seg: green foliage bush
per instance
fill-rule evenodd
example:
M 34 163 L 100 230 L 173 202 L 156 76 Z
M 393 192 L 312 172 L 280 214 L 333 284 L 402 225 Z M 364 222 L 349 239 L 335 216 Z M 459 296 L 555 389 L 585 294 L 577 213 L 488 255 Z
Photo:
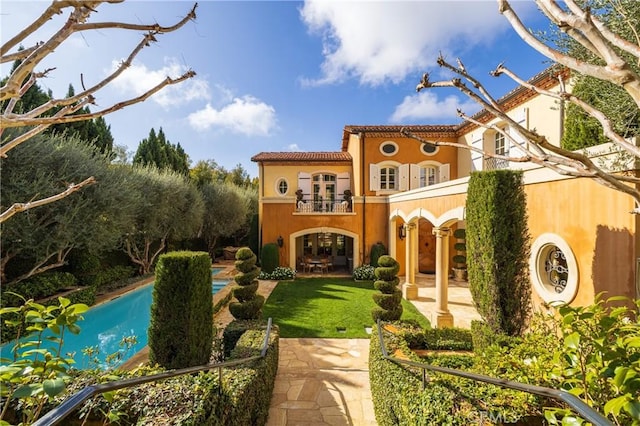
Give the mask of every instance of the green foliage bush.
M 32 299 L 37 300 L 52 296 L 64 289 L 69 289 L 77 286 L 77 280 L 71 273 L 65 272 L 59 272 L 47 272 L 39 274 L 25 280 L 9 286 L 3 286 L 3 293 L 7 291 L 19 294 L 26 299 Z M 3 294 L 2 303 L 3 306 L 18 306 L 22 305 L 22 299 Z
M 93 286 L 100 290 L 105 290 L 117 287 L 117 283 L 122 282 L 134 276 L 136 272 L 136 268 L 132 266 L 119 265 L 100 270 L 94 274 L 87 276 L 83 284 Z
M 369 357 L 369 371 L 371 391 L 377 423 L 382 426 L 411 425 L 452 425 L 489 424 L 487 418 L 490 414 L 495 417 L 499 414 L 506 423 L 520 419 L 536 410 L 531 405 L 532 399 L 525 395 L 499 389 L 494 386 L 479 384 L 471 381 L 428 371 L 429 380 L 423 389 L 421 371 L 403 366 L 383 358 L 378 333 L 372 333 L 371 337 Z M 406 328 L 402 326 L 400 334 L 383 333 L 383 337 L 388 353 L 393 354 L 397 350 L 401 350 L 412 362 L 425 362 L 409 350 L 404 333 L 415 335 L 422 333 L 414 327 Z M 430 364 L 451 368 L 468 368 L 472 365 L 474 357 L 466 355 L 435 355 L 427 360 Z M 455 331 L 441 337 L 453 338 L 456 333 L 465 334 L 459 331 Z M 467 343 L 459 342 L 460 346 L 467 345 L 471 336 L 462 337 Z M 441 332 L 433 330 L 434 336 Z M 482 415 L 487 423 L 483 423 Z
M 466 236 L 468 277 L 472 296 L 479 314 L 494 332 L 517 336 L 525 332 L 531 315 L 531 287 L 528 271 L 530 244 L 527 224 L 526 199 L 522 183 L 522 171 L 496 170 L 471 173 L 466 204 Z
M 273 272 L 269 274 L 262 270 L 258 278 L 262 280 L 291 280 L 295 279 L 296 275 L 296 271 L 294 269 L 287 267 L 279 267 L 281 266 L 275 268 Z
M 373 266 L 364 264 L 366 265 L 361 265 L 353 269 L 353 279 L 361 281 L 370 281 L 375 279 L 375 269 Z
M 165 254 L 160 257 L 158 262 L 151 309 L 151 322 L 148 330 L 149 344 L 149 359 L 152 364 L 158 364 L 166 368 L 180 368 L 206 364 L 211 356 L 213 336 L 213 314 L 211 284 L 210 258 L 207 252 L 190 252 L 184 251 Z
M 261 253 L 261 269 L 266 273 L 272 273 L 279 264 L 279 246 L 275 243 L 268 243 L 263 246 Z
M 374 301 L 378 306 L 372 309 L 372 316 L 374 321 L 380 320 L 389 321 L 399 320 L 402 315 L 403 310 L 401 302 L 402 296 L 402 291 L 396 287 L 399 281 L 396 276 L 399 270 L 399 264 L 393 257 L 386 255 L 382 255 L 378 260 L 378 266 L 375 270 L 374 274 L 378 280 L 374 282 L 374 286 L 382 293 L 372 295 Z
M 386 248 L 382 242 L 376 242 L 372 247 L 370 253 L 370 263 L 374 268 L 379 266 L 378 261 L 381 256 L 386 254 L 387 252 Z
M 229 304 L 229 310 L 235 319 L 256 319 L 260 318 L 265 300 L 263 296 L 256 293 L 259 283 L 257 279 L 260 273 L 260 269 L 256 265 L 257 258 L 253 252 L 247 247 L 242 247 L 236 253 L 235 267 L 239 272 L 234 278 L 237 285 L 232 289 L 233 294 L 237 301 Z

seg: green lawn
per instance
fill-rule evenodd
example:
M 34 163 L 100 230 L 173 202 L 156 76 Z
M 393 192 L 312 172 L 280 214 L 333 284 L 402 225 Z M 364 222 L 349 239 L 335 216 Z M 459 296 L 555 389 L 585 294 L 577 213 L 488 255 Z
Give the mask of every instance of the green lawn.
M 368 338 L 365 328 L 374 325 L 371 313 L 372 308 L 376 306 L 371 296 L 376 292 L 371 281 L 356 282 L 349 278 L 308 278 L 279 282 L 265 303 L 263 310 L 263 318 L 271 317 L 280 328 L 280 336 L 285 338 L 298 337 L 351 338 Z M 424 327 L 429 327 L 429 322 L 411 303 L 402 299 L 404 309 L 402 319 L 415 319 Z

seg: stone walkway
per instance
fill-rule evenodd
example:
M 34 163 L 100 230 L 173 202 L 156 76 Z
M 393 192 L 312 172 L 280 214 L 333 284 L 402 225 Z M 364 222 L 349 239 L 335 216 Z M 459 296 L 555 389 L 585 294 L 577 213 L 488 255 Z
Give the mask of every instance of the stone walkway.
M 368 373 L 369 339 L 291 339 L 281 338 L 279 363 L 274 392 L 271 402 L 267 426 L 307 426 L 338 425 L 361 426 L 376 425 L 371 396 Z M 480 318 L 473 306 L 467 283 L 449 281 L 449 308 L 454 318 L 454 325 L 458 327 L 469 328 L 472 320 Z M 410 301 L 429 319 L 433 317 L 435 306 L 435 280 L 433 275 L 417 274 L 416 279 L 418 287 L 418 299 Z
M 274 392 L 272 397 L 267 426 L 376 425 L 369 385 L 368 361 L 369 339 L 327 339 L 281 338 L 279 363 Z

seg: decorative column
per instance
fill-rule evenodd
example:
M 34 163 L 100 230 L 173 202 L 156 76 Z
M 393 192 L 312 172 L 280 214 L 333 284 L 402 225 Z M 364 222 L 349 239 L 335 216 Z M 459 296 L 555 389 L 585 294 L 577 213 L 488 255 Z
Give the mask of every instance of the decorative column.
M 437 227 L 433 229 L 433 233 L 436 237 L 436 274 L 435 279 L 436 291 L 435 318 L 436 322 L 435 326 L 439 328 L 446 327 L 453 327 L 453 317 L 448 308 L 448 285 L 449 241 L 450 229 L 445 227 Z
M 406 261 L 405 282 L 402 288 L 403 292 L 403 297 L 408 300 L 413 300 L 418 299 L 418 287 L 415 283 L 416 257 L 417 244 L 416 242 L 417 238 L 416 231 L 417 227 L 415 223 L 405 223 L 406 234 L 405 257 Z

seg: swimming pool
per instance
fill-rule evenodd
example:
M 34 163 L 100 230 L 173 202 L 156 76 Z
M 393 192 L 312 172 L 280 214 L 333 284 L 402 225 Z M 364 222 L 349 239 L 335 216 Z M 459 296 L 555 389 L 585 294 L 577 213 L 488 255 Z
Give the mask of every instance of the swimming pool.
M 147 332 L 150 322 L 150 308 L 152 301 L 153 282 L 102 304 L 93 307 L 83 314 L 84 320 L 77 322 L 81 329 L 80 334 L 76 335 L 65 333 L 62 354 L 70 354 L 75 362 L 74 367 L 80 369 L 97 367 L 95 363 L 91 363 L 88 357 L 82 354 L 82 350 L 88 347 L 97 349 L 98 367 L 103 368 L 107 367 L 105 360 L 106 356 L 120 351 L 122 357 L 118 360 L 113 362 L 114 367 L 121 364 L 147 345 Z M 129 336 L 135 336 L 138 342 L 126 352 L 119 346 L 122 339 Z M 0 358 L 12 358 L 11 351 L 14 341 L 0 346 Z M 228 284 L 229 280 L 216 280 L 212 279 L 212 295 Z M 213 276 L 223 268 L 216 268 L 211 271 Z

